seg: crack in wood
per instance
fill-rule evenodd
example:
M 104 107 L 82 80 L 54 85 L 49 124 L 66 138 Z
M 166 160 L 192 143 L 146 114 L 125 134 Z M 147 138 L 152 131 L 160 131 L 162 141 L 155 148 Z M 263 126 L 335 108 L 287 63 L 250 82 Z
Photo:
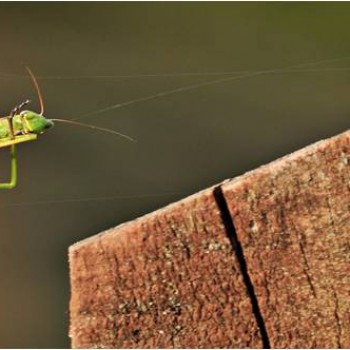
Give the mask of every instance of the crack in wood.
M 309 265 L 304 246 L 305 244 L 305 238 L 303 234 L 301 233 L 300 233 L 297 238 L 298 243 L 299 247 L 303 260 L 303 271 L 306 277 L 308 284 L 309 285 L 314 298 L 317 298 L 316 291 L 316 290 L 313 283 L 311 274 L 310 273 L 311 270 Z
M 217 186 L 213 191 L 214 197 L 218 206 L 225 229 L 227 235 L 231 243 L 233 251 L 236 255 L 241 271 L 244 283 L 247 289 L 248 296 L 251 302 L 252 306 L 252 310 L 257 323 L 258 327 L 260 331 L 264 349 L 269 349 L 271 348 L 269 339 L 265 323 L 259 306 L 257 297 L 255 293 L 254 287 L 249 274 L 246 261 L 244 255 L 242 246 L 238 238 L 228 207 L 225 197 L 222 190 L 221 186 Z
M 337 331 L 337 348 L 342 348 L 341 343 L 342 329 L 339 314 L 339 301 L 335 290 L 333 286 L 331 286 L 335 306 L 334 311 L 334 316 L 336 321 Z

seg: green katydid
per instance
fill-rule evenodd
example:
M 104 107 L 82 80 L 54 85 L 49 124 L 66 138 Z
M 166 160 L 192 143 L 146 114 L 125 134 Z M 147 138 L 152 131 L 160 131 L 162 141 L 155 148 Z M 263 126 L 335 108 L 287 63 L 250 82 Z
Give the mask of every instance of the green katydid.
M 5 147 L 10 147 L 11 161 L 11 180 L 7 183 L 0 183 L 0 189 L 11 189 L 17 184 L 17 163 L 15 146 L 19 143 L 36 140 L 38 136 L 54 126 L 54 122 L 61 122 L 86 127 L 111 133 L 121 136 L 131 141 L 135 141 L 128 136 L 112 130 L 78 122 L 74 120 L 56 119 L 48 119 L 43 116 L 44 110 L 42 95 L 36 79 L 33 73 L 27 68 L 37 91 L 41 109 L 40 113 L 36 113 L 31 111 L 22 111 L 22 108 L 30 102 L 27 100 L 13 110 L 10 116 L 0 118 L 0 148 Z M 304 68 L 349 59 L 350 57 L 337 58 L 327 59 L 314 62 L 294 65 L 282 68 L 272 69 L 257 71 L 206 73 L 197 73 L 191 74 L 184 73 L 179 75 L 218 75 L 223 77 L 208 81 L 198 83 L 160 92 L 147 96 L 111 105 L 104 108 L 87 113 L 80 116 L 76 119 L 89 117 L 101 113 L 128 106 L 136 103 L 140 103 L 178 93 L 211 85 L 234 80 L 238 80 L 267 74 L 289 72 L 310 72 L 319 70 L 309 70 Z M 168 76 L 166 75 L 175 76 L 176 74 L 152 74 L 148 75 L 140 75 L 144 77 Z M 332 68 L 328 69 L 322 69 L 318 71 L 337 70 L 346 70 L 346 68 Z M 111 77 L 129 77 L 133 78 L 138 76 L 109 76 Z M 46 77 L 54 79 L 63 79 L 66 77 Z M 96 78 L 107 78 L 108 76 L 96 76 Z
M 110 133 L 126 138 L 130 141 L 135 141 L 132 138 L 116 131 L 70 120 L 62 119 L 49 119 L 44 116 L 44 105 L 41 91 L 37 80 L 31 70 L 27 67 L 26 67 L 35 87 L 38 97 L 40 105 L 40 114 L 29 110 L 23 110 L 23 108 L 31 102 L 27 100 L 14 108 L 9 116 L 1 117 L 0 120 L 0 148 L 10 147 L 11 177 L 10 181 L 6 183 L 0 183 L 0 189 L 11 189 L 17 185 L 17 168 L 16 145 L 20 143 L 37 140 L 38 135 L 42 134 L 54 126 L 54 122 L 65 123 L 85 127 Z

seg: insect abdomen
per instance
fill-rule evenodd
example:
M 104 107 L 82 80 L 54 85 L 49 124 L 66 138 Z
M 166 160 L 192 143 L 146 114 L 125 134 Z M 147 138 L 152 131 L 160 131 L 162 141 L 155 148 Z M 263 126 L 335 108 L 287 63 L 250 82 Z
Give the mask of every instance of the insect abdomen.
M 9 124 L 7 120 L 6 119 L 2 119 L 1 121 L 0 119 L 0 139 L 7 138 L 9 135 Z

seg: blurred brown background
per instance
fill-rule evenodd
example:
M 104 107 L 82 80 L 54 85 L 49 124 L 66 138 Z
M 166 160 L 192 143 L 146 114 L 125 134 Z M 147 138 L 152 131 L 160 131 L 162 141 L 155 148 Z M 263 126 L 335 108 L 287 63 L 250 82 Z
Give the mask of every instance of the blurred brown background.
M 115 129 L 137 138 L 137 144 L 132 144 L 111 135 L 60 125 L 35 142 L 21 145 L 19 149 L 19 186 L 13 190 L 0 192 L 0 277 L 0 347 L 69 347 L 68 317 L 69 287 L 67 249 L 72 243 L 115 225 L 134 218 L 229 177 L 235 176 L 317 140 L 348 129 L 350 110 L 350 59 L 306 67 L 307 71 L 264 74 L 207 86 L 149 100 L 91 116 L 81 121 Z M 46 103 L 46 117 L 76 118 L 86 113 L 118 103 L 201 82 L 219 79 L 224 75 L 201 75 L 208 73 L 265 70 L 335 58 L 350 56 L 350 3 L 43 3 L 0 3 L 0 91 L 1 113 L 5 114 L 17 104 L 27 98 L 35 98 L 33 87 L 24 70 L 24 64 L 28 64 L 39 76 Z M 1 179 L 8 178 L 8 154 L 3 149 L 0 153 Z M 121 75 L 134 77 L 91 78 L 95 76 Z

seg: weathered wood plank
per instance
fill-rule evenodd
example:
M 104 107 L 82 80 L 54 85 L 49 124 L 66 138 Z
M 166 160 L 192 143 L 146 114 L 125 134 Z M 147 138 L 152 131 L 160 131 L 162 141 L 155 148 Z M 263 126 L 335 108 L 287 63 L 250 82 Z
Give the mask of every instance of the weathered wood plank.
M 238 178 L 224 185 L 223 190 L 244 255 L 266 327 L 271 346 L 279 348 L 331 348 L 350 347 L 350 175 L 350 131 L 336 137 L 318 143 Z
M 228 238 L 212 189 L 208 189 L 184 200 L 141 218 L 78 243 L 70 248 L 70 261 L 72 294 L 70 306 L 72 346 L 78 348 L 104 347 L 113 348 L 167 348 L 178 347 L 203 348 L 222 347 L 226 348 L 249 347 L 262 347 L 261 337 L 252 311 L 252 307 L 241 275 L 240 268 Z
M 320 142 L 235 179 L 228 181 L 141 218 L 78 243 L 70 248 L 71 286 L 71 335 L 73 347 L 163 347 L 269 347 L 289 348 L 298 347 L 309 348 L 350 347 L 350 213 L 350 131 L 333 138 Z

